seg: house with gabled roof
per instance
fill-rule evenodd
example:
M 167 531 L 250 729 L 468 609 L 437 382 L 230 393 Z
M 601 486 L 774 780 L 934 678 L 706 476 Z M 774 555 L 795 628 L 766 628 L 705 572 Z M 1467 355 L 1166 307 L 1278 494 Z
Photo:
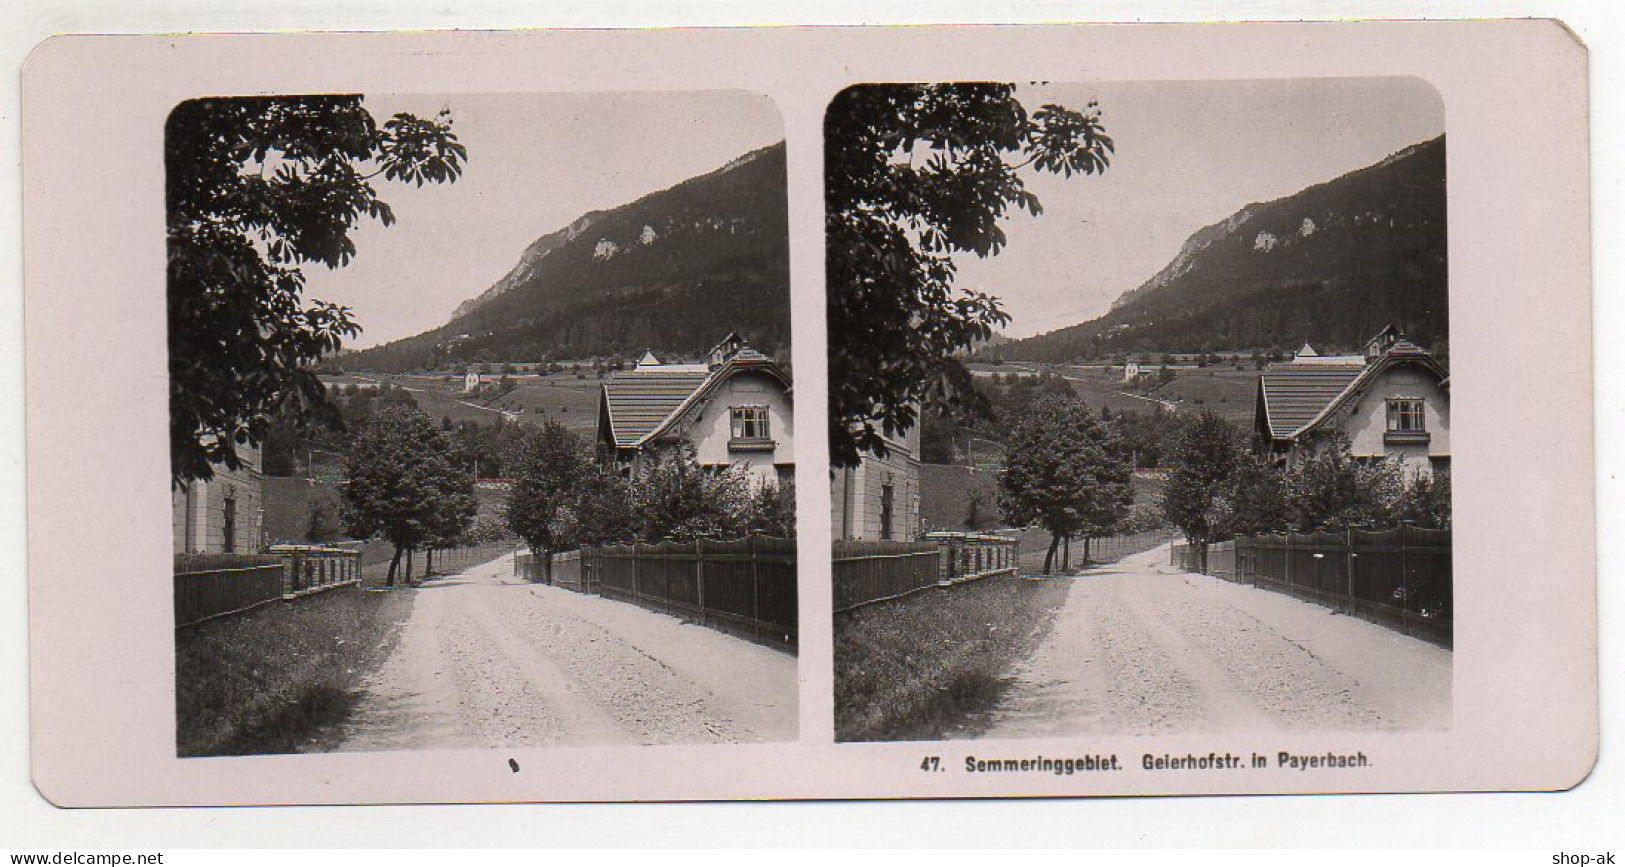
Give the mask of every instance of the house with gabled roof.
M 758 481 L 772 480 L 781 484 L 794 480 L 792 378 L 773 360 L 748 346 L 737 334 L 731 334 L 699 362 L 665 362 L 647 350 L 630 371 L 617 371 L 601 387 L 597 437 L 603 462 L 634 478 L 667 450 L 686 443 L 694 448 L 696 461 L 703 466 L 731 466 L 743 468 Z
M 1330 356 L 1317 354 L 1307 343 L 1290 362 L 1273 365 L 1259 376 L 1255 416 L 1256 431 L 1277 458 L 1291 466 L 1302 454 L 1304 446 L 1326 432 L 1337 431 L 1348 437 L 1353 456 L 1374 458 L 1401 457 L 1408 471 L 1426 473 L 1448 471 L 1450 459 L 1448 370 L 1430 353 L 1390 326 L 1365 343 L 1360 355 Z

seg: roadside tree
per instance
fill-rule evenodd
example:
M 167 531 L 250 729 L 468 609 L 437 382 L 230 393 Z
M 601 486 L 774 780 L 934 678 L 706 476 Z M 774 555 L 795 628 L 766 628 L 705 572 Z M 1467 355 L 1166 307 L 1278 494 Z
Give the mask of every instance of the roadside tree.
M 796 534 L 795 484 L 792 479 L 781 484 L 769 481 L 756 486 L 752 507 L 751 529 L 755 532 L 782 538 L 794 538 Z
M 1399 516 L 1402 522 L 1429 529 L 1452 529 L 1452 505 L 1451 482 L 1448 470 L 1440 470 L 1429 474 L 1415 473 L 1407 485 Z
M 508 497 L 505 514 L 508 527 L 527 544 L 533 554 L 542 560 L 544 580 L 551 581 L 552 554 L 565 548 L 561 543 L 568 541 L 564 526 L 581 484 L 591 470 L 583 444 L 558 421 L 549 418 L 540 428 L 526 429 L 520 436 L 515 465 L 512 470 L 513 486 Z
M 579 483 L 564 519 L 560 535 L 560 544 L 569 547 L 623 543 L 636 540 L 640 525 L 630 483 L 614 473 L 595 470 L 587 474 Z
M 1010 83 L 858 85 L 837 94 L 825 115 L 826 243 L 830 402 L 829 441 L 834 465 L 855 466 L 862 451 L 886 454 L 884 436 L 898 436 L 916 424 L 919 405 L 976 404 L 969 373 L 958 359 L 1009 319 L 993 296 L 954 285 L 954 254 L 970 253 L 983 258 L 999 253 L 1007 241 L 999 222 L 1013 211 L 1041 214 L 1040 199 L 1025 187 L 1021 172 L 1026 168 L 1069 176 L 1104 172 L 1114 147 L 1092 102 L 1081 112 L 1050 104 L 1029 115 Z
M 1271 465 L 1268 460 L 1254 455 L 1241 455 L 1230 478 L 1221 488 L 1215 504 L 1214 542 L 1242 535 L 1283 532 L 1293 524 L 1293 508 L 1289 479 L 1281 470 Z
M 1005 455 L 1005 468 L 999 479 L 999 503 L 1006 519 L 1017 525 L 1042 525 L 1052 536 L 1043 567 L 1045 574 L 1052 573 L 1056 554 L 1066 539 L 1109 534 L 1127 515 L 1133 498 L 1130 482 L 1132 471 L 1117 437 L 1080 401 L 1048 396 L 1033 403 L 1011 428 Z M 1063 571 L 1071 565 L 1063 560 Z
M 462 534 L 472 523 L 475 511 L 472 475 L 456 462 L 450 441 L 426 414 L 415 408 L 397 404 L 380 408 L 367 425 L 357 432 L 346 465 L 347 482 L 343 486 L 343 513 L 351 533 L 362 539 L 380 535 L 395 547 L 385 583 L 394 586 L 402 556 L 433 542 Z
M 185 101 L 170 114 L 165 130 L 171 455 L 173 485 L 212 477 L 214 464 L 240 469 L 239 446 L 257 446 L 267 437 L 268 419 L 280 408 L 302 423 L 336 419 L 314 368 L 360 330 L 347 307 L 303 297 L 307 282 L 304 264 L 343 267 L 357 252 L 349 234 L 365 218 L 393 224 L 394 214 L 373 188 L 373 178 L 422 184 L 455 181 L 468 154 L 452 132 L 449 112 L 427 120 L 401 113 L 378 125 L 358 95 L 206 98 Z
M 1198 550 L 1202 570 L 1207 569 L 1207 548 L 1222 520 L 1219 510 L 1220 499 L 1242 458 L 1238 433 L 1234 427 L 1210 410 L 1204 410 L 1197 420 L 1184 431 L 1170 459 L 1171 470 L 1163 495 L 1163 509 L 1168 520 L 1182 531 L 1191 545 Z

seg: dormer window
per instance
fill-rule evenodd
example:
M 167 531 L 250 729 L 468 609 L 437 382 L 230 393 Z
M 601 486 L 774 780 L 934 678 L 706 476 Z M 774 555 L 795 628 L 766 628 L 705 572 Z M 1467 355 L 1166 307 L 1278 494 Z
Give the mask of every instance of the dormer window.
M 733 450 L 770 449 L 775 447 L 770 434 L 768 409 L 764 406 L 736 406 L 731 408 L 731 435 L 729 446 Z

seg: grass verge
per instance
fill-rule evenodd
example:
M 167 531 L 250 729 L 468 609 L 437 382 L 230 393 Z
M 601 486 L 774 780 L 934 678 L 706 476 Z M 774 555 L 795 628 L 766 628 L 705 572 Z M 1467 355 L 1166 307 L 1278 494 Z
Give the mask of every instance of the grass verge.
M 180 756 L 246 755 L 293 752 L 316 735 L 341 723 L 359 698 L 361 681 L 391 652 L 412 605 L 411 592 L 368 592 L 349 586 L 176 630 L 176 669 L 177 751 Z
M 1048 632 L 1066 596 L 1069 583 L 1066 579 L 1035 581 L 1004 575 L 950 587 L 930 590 L 836 615 L 834 633 L 835 725 L 837 741 L 935 740 L 964 730 L 969 720 L 996 705 L 1016 664 L 1030 654 Z

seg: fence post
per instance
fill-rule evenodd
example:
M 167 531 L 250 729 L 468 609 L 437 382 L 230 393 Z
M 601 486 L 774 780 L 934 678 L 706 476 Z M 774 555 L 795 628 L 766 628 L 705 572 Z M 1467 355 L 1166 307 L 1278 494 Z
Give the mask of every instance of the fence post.
M 1354 544 L 1352 536 L 1352 528 L 1345 528 L 1346 586 L 1346 595 L 1352 600 L 1354 596 L 1354 577 L 1355 561 Z
M 1285 580 L 1288 586 L 1295 586 L 1293 579 L 1293 563 L 1294 559 L 1293 542 L 1294 533 L 1290 530 L 1287 531 L 1285 542 Z
M 1408 548 L 1409 539 L 1406 530 L 1406 524 L 1402 522 L 1397 530 L 1399 537 L 1401 560 L 1401 574 L 1400 587 L 1402 594 L 1402 610 L 1406 612 L 1410 611 L 1413 606 L 1409 589 Z
M 703 540 L 696 539 L 695 544 L 695 561 L 697 596 L 697 603 L 703 620 L 706 612 L 705 593 L 705 563 L 703 549 Z
M 759 641 L 761 630 L 761 621 L 759 607 L 760 587 L 759 552 L 758 537 L 751 537 L 749 542 L 750 552 L 752 599 L 752 624 L 754 637 Z

